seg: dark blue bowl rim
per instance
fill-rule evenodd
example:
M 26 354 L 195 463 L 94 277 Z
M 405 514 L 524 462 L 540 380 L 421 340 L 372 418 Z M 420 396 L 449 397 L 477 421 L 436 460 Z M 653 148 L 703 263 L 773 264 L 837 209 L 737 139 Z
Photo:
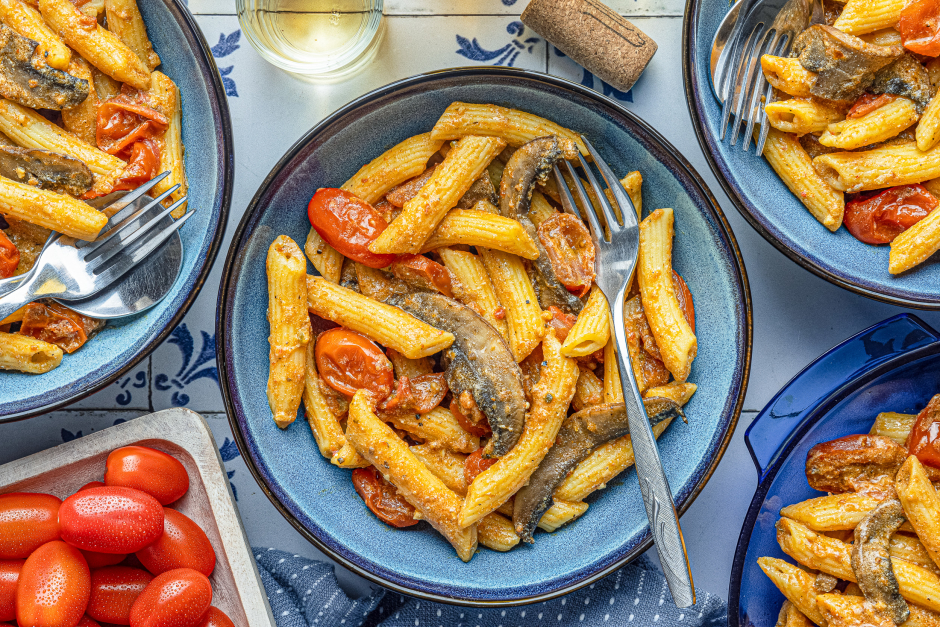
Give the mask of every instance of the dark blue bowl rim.
M 0 416 L 0 423 L 21 420 L 58 409 L 93 394 L 118 379 L 150 354 L 182 320 L 202 289 L 217 255 L 227 225 L 234 178 L 234 151 L 230 113 L 226 94 L 222 83 L 220 74 L 209 46 L 188 8 L 178 0 L 162 0 L 180 26 L 189 42 L 199 51 L 196 61 L 210 78 L 209 91 L 210 103 L 217 116 L 222 131 L 216 135 L 221 152 L 220 165 L 222 169 L 221 186 L 221 203 L 214 222 L 209 225 L 210 233 L 206 240 L 209 244 L 198 252 L 199 256 L 191 289 L 182 302 L 179 308 L 160 331 L 144 344 L 140 351 L 120 364 L 112 364 L 113 368 L 96 380 L 84 385 L 75 393 L 53 391 L 41 401 L 26 403 L 15 412 Z
M 757 232 L 782 253 L 800 266 L 835 285 L 872 299 L 900 306 L 929 310 L 940 310 L 940 299 L 918 300 L 873 290 L 858 283 L 849 277 L 823 268 L 794 251 L 767 229 L 765 217 L 746 200 L 740 188 L 731 176 L 726 175 L 715 154 L 715 139 L 705 129 L 703 107 L 698 97 L 699 85 L 694 70 L 695 64 L 693 34 L 697 29 L 697 23 L 701 0 L 686 0 L 682 40 L 682 60 L 684 84 L 688 108 L 692 118 L 693 128 L 699 144 L 714 175 L 737 210 Z
M 419 74 L 378 88 L 348 103 L 319 122 L 295 142 L 264 179 L 239 223 L 226 257 L 220 287 L 216 328 L 217 339 L 216 350 L 222 393 L 231 430 L 246 464 L 259 486 L 275 507 L 299 533 L 332 559 L 365 579 L 402 594 L 425 600 L 472 607 L 489 607 L 536 603 L 559 597 L 597 581 L 633 560 L 652 546 L 652 537 L 648 531 L 634 549 L 612 564 L 590 575 L 548 591 L 509 599 L 489 599 L 463 598 L 419 590 L 375 574 L 362 565 L 339 554 L 308 530 L 277 497 L 247 444 L 240 422 L 245 419 L 243 409 L 230 391 L 236 384 L 231 373 L 230 344 L 235 273 L 246 234 L 252 231 L 262 214 L 260 203 L 279 174 L 317 134 L 344 116 L 374 99 L 386 96 L 402 88 L 447 78 L 517 78 L 575 92 L 629 119 L 650 142 L 659 146 L 689 178 L 707 202 L 709 211 L 734 260 L 734 281 L 743 298 L 740 341 L 743 345 L 743 359 L 735 378 L 740 381 L 738 393 L 720 428 L 725 430 L 718 445 L 711 453 L 712 459 L 685 500 L 676 503 L 680 516 L 692 504 L 714 472 L 730 442 L 739 418 L 749 378 L 752 348 L 752 313 L 750 289 L 744 262 L 732 230 L 720 207 L 704 181 L 687 160 L 663 136 L 635 114 L 608 98 L 579 84 L 541 72 L 493 65 L 489 67 L 459 67 Z
M 940 342 L 936 341 L 895 357 L 862 374 L 856 378 L 846 381 L 831 392 L 790 436 L 760 481 L 750 504 L 741 529 L 733 558 L 728 597 L 728 627 L 750 627 L 750 623 L 742 624 L 739 619 L 740 591 L 747 552 L 756 522 L 767 494 L 777 475 L 792 453 L 802 442 L 807 433 L 821 420 L 825 419 L 831 409 L 858 388 L 902 365 L 930 355 L 940 355 Z M 784 390 L 806 370 L 826 358 L 837 347 L 831 347 L 812 361 L 789 382 L 780 388 Z M 929 329 L 929 325 L 913 314 L 899 314 L 896 318 L 906 317 Z M 874 328 L 883 325 L 885 320 L 855 334 L 861 335 Z M 776 396 L 767 405 L 776 400 Z

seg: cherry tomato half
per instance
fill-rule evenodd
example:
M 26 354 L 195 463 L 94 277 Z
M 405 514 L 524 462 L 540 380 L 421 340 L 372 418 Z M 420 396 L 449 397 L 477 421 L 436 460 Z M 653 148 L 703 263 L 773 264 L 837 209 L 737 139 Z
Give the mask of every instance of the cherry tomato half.
M 845 204 L 844 225 L 856 239 L 869 244 L 884 244 L 889 243 L 902 232 L 915 224 L 934 210 L 938 204 L 937 199 L 920 184 L 893 187 L 872 196 L 860 197 Z
M 7 278 L 13 275 L 19 263 L 20 254 L 17 248 L 7 236 L 3 230 L 0 230 L 0 279 Z
M 122 625 L 128 625 L 130 621 L 130 611 L 133 604 L 154 577 L 142 569 L 124 566 L 112 566 L 94 570 L 91 574 L 91 592 L 86 612 L 92 618 L 98 621 Z
M 577 317 L 573 315 L 564 312 L 556 306 L 552 305 L 547 308 L 553 317 L 545 324 L 549 327 L 555 329 L 555 334 L 558 341 L 563 343 L 576 322 Z
M 60 537 L 60 529 L 58 518 L 61 501 L 55 496 L 37 493 L 10 493 L 0 495 L 0 559 L 25 559 L 38 547 Z
M 194 627 L 235 627 L 233 621 L 222 611 L 212 606 Z
M 138 551 L 136 555 L 145 568 L 155 575 L 179 568 L 190 568 L 198 571 L 207 576 L 211 575 L 215 565 L 216 557 L 212 546 L 205 532 L 193 521 L 181 512 L 168 508 L 164 508 L 164 532 L 157 541 Z
M 125 554 L 114 554 L 102 553 L 93 551 L 81 550 L 91 570 L 99 568 L 120 564 L 128 556 Z
M 164 515 L 163 508 L 155 498 L 143 492 L 130 488 L 109 486 L 101 488 L 92 488 L 76 493 L 64 501 L 59 511 L 60 531 L 62 539 L 79 549 L 108 553 L 120 553 L 125 554 L 135 552 L 157 540 L 163 532 Z
M 349 397 L 353 396 L 358 389 L 366 389 L 374 395 L 376 401 L 381 401 L 391 393 L 394 377 L 392 364 L 375 342 L 358 333 L 342 328 L 327 331 L 318 336 L 315 349 L 315 357 L 319 374 L 331 388 Z
M 144 446 L 127 446 L 112 451 L 107 458 L 106 469 L 104 480 L 106 485 L 133 488 L 151 495 L 163 505 L 167 505 L 179 499 L 187 492 L 189 485 L 188 473 L 181 462 L 164 452 Z
M 352 480 L 356 491 L 364 501 L 367 506 L 379 519 L 388 524 L 400 528 L 414 525 L 420 522 L 414 518 L 415 508 L 410 504 L 399 494 L 394 486 L 383 478 L 374 467 L 354 469 L 352 473 Z
M 90 594 L 90 571 L 79 550 L 61 541 L 56 540 L 42 545 L 27 558 L 22 568 L 16 594 L 16 611 L 18 624 L 33 627 L 62 627 L 76 625 L 84 615 Z
M 429 373 L 413 377 L 403 376 L 398 379 L 394 392 L 379 405 L 379 409 L 385 412 L 400 414 L 405 413 L 412 413 L 424 414 L 429 412 L 440 404 L 448 390 L 444 373 Z
M 187 627 L 197 624 L 209 609 L 212 599 L 212 590 L 210 582 L 203 574 L 191 569 L 184 568 L 169 571 L 155 577 L 137 598 L 130 611 L 130 627 Z
M 572 293 L 581 298 L 589 292 L 595 276 L 595 248 L 589 232 L 581 220 L 571 214 L 559 213 L 544 221 L 538 228 L 538 237 L 544 248 L 559 281 Z
M 908 438 L 907 444 L 909 453 L 916 456 L 923 464 L 940 468 L 940 395 L 933 397 L 924 409 L 918 414 Z
M 683 278 L 673 270 L 673 280 L 674 290 L 685 318 L 690 326 L 693 333 L 695 332 L 695 318 L 693 297 Z
M 927 56 L 937 56 L 940 52 L 940 3 L 936 0 L 913 0 L 901 10 L 898 28 L 901 34 L 902 44 L 912 52 Z
M 388 224 L 379 212 L 368 203 L 347 191 L 334 188 L 321 188 L 314 194 L 308 205 L 308 217 L 312 226 L 324 240 L 343 255 L 372 268 L 384 268 L 393 262 L 397 256 L 389 254 L 374 254 L 367 247 L 387 228 Z
M 0 621 L 15 620 L 16 616 L 15 608 L 15 604 L 17 585 L 24 560 L 0 560 Z
M 393 275 L 412 285 L 416 285 L 431 290 L 439 292 L 448 297 L 453 298 L 451 273 L 442 265 L 423 255 L 410 254 L 400 256 L 389 268 Z
M 491 428 L 487 419 L 477 407 L 475 400 L 469 391 L 465 391 L 460 394 L 459 398 L 452 401 L 449 408 L 452 414 L 463 429 L 472 435 L 479 437 L 486 437 L 492 434 Z M 470 419 L 475 418 L 476 422 Z
M 472 483 L 477 476 L 484 471 L 497 462 L 499 458 L 483 458 L 483 448 L 479 448 L 468 456 L 465 461 L 464 476 L 466 482 L 468 486 Z

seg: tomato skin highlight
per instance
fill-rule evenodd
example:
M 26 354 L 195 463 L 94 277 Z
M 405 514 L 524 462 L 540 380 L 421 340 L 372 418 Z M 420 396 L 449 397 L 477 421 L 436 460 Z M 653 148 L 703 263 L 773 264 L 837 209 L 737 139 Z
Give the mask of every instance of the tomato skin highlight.
M 155 577 L 138 597 L 130 610 L 130 627 L 192 627 L 208 612 L 212 599 L 212 589 L 209 580 L 203 575 L 195 570 L 184 568 L 169 571 Z
M 938 205 L 937 199 L 921 185 L 913 184 L 890 188 L 872 196 L 856 198 L 846 204 L 843 222 L 850 233 L 861 242 L 872 244 L 887 244 L 904 231 L 931 213 Z
M 158 540 L 138 551 L 136 555 L 145 568 L 155 575 L 179 568 L 192 568 L 208 577 L 214 569 L 216 558 L 213 548 L 207 536 L 198 524 L 180 512 L 169 508 L 164 508 L 164 531 Z
M 484 471 L 497 462 L 499 458 L 483 458 L 483 449 L 479 448 L 468 456 L 465 461 L 464 476 L 466 482 L 468 486 L 472 483 L 477 476 Z
M 394 527 L 401 528 L 416 525 L 419 521 L 414 518 L 415 508 L 408 503 L 396 490 L 394 486 L 383 478 L 374 467 L 354 469 L 352 473 L 352 479 L 354 487 L 367 506 L 380 520 Z
M 133 488 L 151 495 L 162 505 L 167 505 L 179 499 L 189 490 L 189 476 L 183 464 L 173 457 L 159 450 L 141 446 L 127 446 L 112 451 L 107 458 L 106 469 L 104 480 L 106 485 Z
M 901 10 L 898 28 L 901 34 L 903 46 L 912 52 L 927 56 L 935 56 L 940 55 L 940 4 L 935 0 L 912 0 Z
M 107 486 L 85 490 L 74 494 L 64 501 L 59 511 L 60 531 L 62 539 L 77 548 L 104 553 L 121 554 L 133 553 L 157 540 L 163 532 L 164 515 L 163 508 L 155 498 L 143 492 L 131 488 Z
M 372 268 L 385 268 L 395 260 L 396 255 L 372 253 L 367 247 L 387 228 L 388 224 L 379 212 L 369 204 L 346 190 L 334 188 L 319 188 L 308 204 L 308 217 L 312 226 L 327 243 L 343 255 Z
M 320 375 L 329 387 L 351 398 L 358 389 L 368 390 L 374 396 L 376 401 L 381 401 L 391 393 L 394 381 L 394 371 L 391 363 L 376 343 L 361 334 L 342 328 L 329 330 L 318 336 L 315 348 L 315 358 Z
M 0 559 L 26 559 L 35 549 L 48 542 L 59 539 L 60 529 L 58 518 L 61 501 L 55 496 L 37 493 L 9 493 L 0 495 Z
M 235 627 L 233 621 L 222 611 L 216 607 L 212 607 L 207 611 L 206 615 L 202 617 L 195 627 Z
M 17 624 L 32 627 L 70 627 L 78 624 L 85 612 L 90 594 L 90 572 L 84 558 L 78 550 L 62 541 L 56 540 L 42 545 L 27 558 L 21 570 L 16 597 Z
M 142 569 L 124 566 L 113 566 L 94 570 L 91 574 L 91 593 L 86 611 L 87 615 L 98 621 L 122 625 L 128 625 L 130 621 L 130 611 L 133 604 L 154 577 Z
M 20 574 L 25 560 L 0 560 L 0 620 L 4 621 L 16 619 L 15 603 L 17 586 Z

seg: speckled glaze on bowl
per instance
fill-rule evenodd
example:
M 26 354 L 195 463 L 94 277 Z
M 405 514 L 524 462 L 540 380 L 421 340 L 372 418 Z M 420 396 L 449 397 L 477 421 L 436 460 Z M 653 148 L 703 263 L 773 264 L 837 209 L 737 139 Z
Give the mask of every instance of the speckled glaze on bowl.
M 466 68 L 421 75 L 379 89 L 345 106 L 315 127 L 293 146 L 264 181 L 243 218 L 228 255 L 220 292 L 217 346 L 223 392 L 231 424 L 246 462 L 261 486 L 285 517 L 314 544 L 348 568 L 382 585 L 414 596 L 460 604 L 506 604 L 544 600 L 581 587 L 618 568 L 650 546 L 647 520 L 633 471 L 589 499 L 591 507 L 582 519 L 552 535 L 539 533 L 534 546 L 521 546 L 505 555 L 483 549 L 465 565 L 446 542 L 427 525 L 405 530 L 391 529 L 369 513 L 354 491 L 348 472 L 331 465 L 320 456 L 303 416 L 283 432 L 274 425 L 265 396 L 268 362 L 265 263 L 267 247 L 278 234 L 286 234 L 302 244 L 309 228 L 305 207 L 317 187 L 339 185 L 368 161 L 409 136 L 427 131 L 451 101 L 490 102 L 530 111 L 585 133 L 617 172 L 643 171 L 645 207 L 673 207 L 676 215 L 675 264 L 695 295 L 699 350 L 690 378 L 701 386 L 687 408 L 689 425 L 676 424 L 659 442 L 679 510 L 687 508 L 712 473 L 729 440 L 738 417 L 748 375 L 751 342 L 750 299 L 744 268 L 728 225 L 704 184 L 674 148 L 634 115 L 589 89 L 545 74 L 505 68 Z
M 728 606 L 729 627 L 774 627 L 784 597 L 756 563 L 759 557 L 768 556 L 794 562 L 782 552 L 776 540 L 776 524 L 782 507 L 824 494 L 810 488 L 805 475 L 806 454 L 816 444 L 853 434 L 869 432 L 879 412 L 918 413 L 938 391 L 937 383 L 940 378 L 940 334 L 913 315 L 901 314 L 864 330 L 823 354 L 784 386 L 747 428 L 745 440 L 758 472 L 759 484 L 741 530 L 732 567 Z
M 832 283 L 868 297 L 898 305 L 926 309 L 940 309 L 940 265 L 936 257 L 901 275 L 893 276 L 888 272 L 889 246 L 873 246 L 859 242 L 843 227 L 833 234 L 818 222 L 788 189 L 764 159 L 754 155 L 753 141 L 748 153 L 741 151 L 741 141 L 734 147 L 719 141 L 720 107 L 711 90 L 709 62 L 712 40 L 719 24 L 732 3 L 727 0 L 687 0 L 683 32 L 683 70 L 687 101 L 699 143 L 717 179 L 742 216 L 769 242 L 795 262 Z
M 154 47 L 163 62 L 159 69 L 179 86 L 183 109 L 182 137 L 186 148 L 186 168 L 189 185 L 189 211 L 196 212 L 180 230 L 184 252 L 183 265 L 176 283 L 166 297 L 150 310 L 132 317 L 112 321 L 84 347 L 63 359 L 58 369 L 38 376 L 0 370 L 0 422 L 28 417 L 55 409 L 93 393 L 116 379 L 149 354 L 180 321 L 200 290 L 214 260 L 225 229 L 231 196 L 234 165 L 231 124 L 226 97 L 217 68 L 205 39 L 188 10 L 175 0 L 153 0 L 139 4 Z

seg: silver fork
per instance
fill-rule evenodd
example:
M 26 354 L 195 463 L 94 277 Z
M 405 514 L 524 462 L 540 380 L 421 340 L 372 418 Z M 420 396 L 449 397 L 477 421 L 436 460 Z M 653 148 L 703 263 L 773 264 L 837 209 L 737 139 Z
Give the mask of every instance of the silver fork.
M 92 242 L 81 241 L 54 232 L 38 257 L 31 272 L 11 291 L 0 297 L 0 321 L 23 306 L 40 298 L 54 298 L 61 301 L 77 300 L 91 296 L 110 285 L 145 259 L 186 222 L 194 212 L 190 212 L 162 228 L 159 222 L 185 201 L 185 196 L 166 208 L 160 202 L 178 188 L 178 184 L 142 206 L 133 202 L 157 183 L 162 176 L 148 182 L 119 199 L 116 204 L 120 208 L 111 217 L 97 238 Z
M 624 323 L 624 304 L 625 294 L 636 265 L 639 252 L 639 229 L 635 207 L 616 176 L 587 139 L 581 136 L 620 209 L 623 219 L 621 223 L 587 162 L 579 155 L 582 168 L 595 193 L 609 233 L 609 239 L 571 162 L 564 162 L 584 208 L 596 250 L 596 284 L 612 306 L 613 329 L 626 411 L 633 445 L 637 474 L 654 541 L 658 549 L 661 563 L 675 604 L 681 608 L 695 605 L 695 595 L 688 558 L 671 491 L 663 469 L 656 442 L 630 363 Z M 564 211 L 581 218 L 573 198 L 559 167 L 554 167 Z
M 756 147 L 757 154 L 761 156 L 769 129 L 763 104 L 770 102 L 772 95 L 772 86 L 764 79 L 759 59 L 765 54 L 780 56 L 788 54 L 797 35 L 812 22 L 821 21 L 823 15 L 822 0 L 740 0 L 733 29 L 721 51 L 712 74 L 716 95 L 722 104 L 719 139 L 723 142 L 730 121 L 732 128 L 730 144 L 735 146 L 742 125 L 746 125 L 742 146 L 744 152 L 748 151 L 755 124 L 759 131 Z

